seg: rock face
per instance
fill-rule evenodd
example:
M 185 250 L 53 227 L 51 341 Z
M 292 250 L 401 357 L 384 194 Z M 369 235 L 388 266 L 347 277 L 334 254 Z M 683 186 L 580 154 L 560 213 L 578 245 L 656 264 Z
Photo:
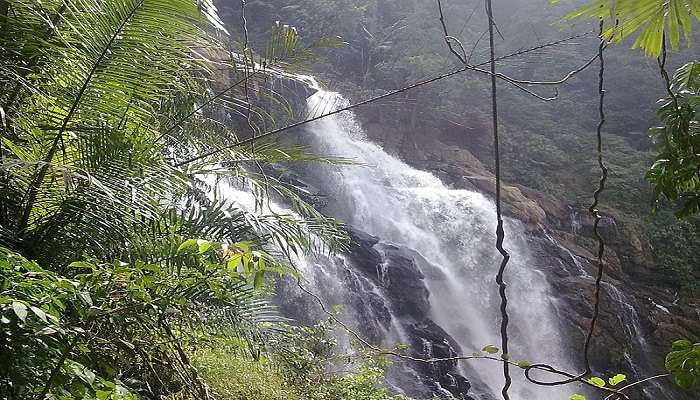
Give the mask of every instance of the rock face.
M 425 359 L 438 358 L 436 359 L 452 358 L 461 354 L 459 347 L 447 333 L 430 319 L 426 318 L 408 325 L 407 333 L 411 339 L 411 349 L 421 349 L 416 355 Z M 412 366 L 424 377 L 430 378 L 424 381 L 424 385 L 436 388 L 436 395 L 443 395 L 445 390 L 453 395 L 465 397 L 471 386 L 467 379 L 455 372 L 457 368 L 457 361 L 431 363 L 413 362 Z
M 596 371 L 601 374 L 624 372 L 634 378 L 643 378 L 664 372 L 663 359 L 674 339 L 685 338 L 692 341 L 700 341 L 700 303 L 680 301 L 674 292 L 656 287 L 650 246 L 631 228 L 620 225 L 614 210 L 603 209 L 599 230 L 606 244 L 604 281 L 601 294 L 601 314 L 591 348 L 591 358 Z M 548 279 L 559 296 L 572 340 L 570 353 L 579 354 L 590 323 L 595 276 L 598 268 L 595 255 L 598 244 L 593 235 L 593 221 L 586 204 L 568 204 L 552 196 L 524 187 L 505 183 L 503 189 L 504 211 L 510 216 L 525 222 L 530 232 L 530 247 L 543 262 Z M 414 123 L 398 126 L 385 120 L 382 114 L 370 111 L 361 115 L 368 136 L 408 163 L 432 172 L 453 187 L 474 190 L 490 196 L 494 195 L 494 176 L 480 160 L 490 158 L 490 141 L 482 133 L 490 131 L 486 125 L 477 121 L 471 127 L 456 127 L 447 121 L 441 126 L 418 126 Z M 646 399 L 694 399 L 693 395 L 675 390 L 669 381 L 661 381 L 649 385 L 636 393 Z
M 429 271 L 434 275 L 427 261 L 413 251 L 384 241 L 352 228 L 353 245 L 345 254 L 330 258 L 319 255 L 313 262 L 312 270 L 304 270 L 304 275 L 317 283 L 313 287 L 314 291 L 324 302 L 327 307 L 340 305 L 348 311 L 340 316 L 361 337 L 374 345 L 389 348 L 399 344 L 408 346 L 402 353 L 408 357 L 419 359 L 448 358 L 462 354 L 462 350 L 452 337 L 429 318 L 430 312 L 429 293 L 424 283 L 425 277 L 421 269 Z M 456 361 L 430 363 L 408 359 L 393 359 L 393 365 L 388 374 L 389 384 L 412 398 L 471 399 L 468 395 L 470 385 L 467 379 L 459 374 Z M 304 324 L 311 325 L 327 317 L 320 309 L 315 300 L 296 290 L 294 282 L 285 280 L 277 287 L 281 310 L 284 314 Z M 341 336 L 348 333 L 340 332 Z
M 366 276 L 373 280 L 382 293 L 382 298 L 389 303 L 390 317 L 405 333 L 409 341 L 406 355 L 420 359 L 449 358 L 461 354 L 461 350 L 455 341 L 437 324 L 427 317 L 430 313 L 429 293 L 424 283 L 425 276 L 419 268 L 418 264 L 426 265 L 428 262 L 415 252 L 390 243 L 382 242 L 378 239 L 353 229 L 350 233 L 354 243 L 348 254 L 354 266 Z M 404 389 L 414 387 L 414 392 L 405 394 L 418 397 L 433 396 L 443 397 L 448 396 L 468 399 L 469 382 L 457 372 L 457 362 L 426 363 L 408 360 L 407 365 L 413 370 L 418 381 L 408 385 L 404 381 L 401 385 Z M 403 372 L 397 379 L 402 380 L 407 378 Z

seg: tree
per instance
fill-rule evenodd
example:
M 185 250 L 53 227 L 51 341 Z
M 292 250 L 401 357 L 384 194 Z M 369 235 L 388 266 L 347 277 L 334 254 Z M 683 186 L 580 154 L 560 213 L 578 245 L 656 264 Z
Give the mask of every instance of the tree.
M 264 173 L 268 166 L 292 161 L 322 159 L 301 148 L 268 141 L 251 146 L 235 146 L 189 163 L 191 157 L 233 144 L 255 133 L 255 126 L 245 124 L 246 116 L 255 111 L 251 99 L 265 97 L 264 72 L 259 65 L 292 67 L 305 53 L 293 27 L 274 27 L 264 58 L 247 49 L 240 58 L 229 53 L 217 38 L 222 34 L 205 15 L 210 3 L 192 0 L 28 1 L 2 1 L 9 11 L 0 15 L 0 158 L 0 357 L 3 361 L 0 391 L 11 398 L 65 396 L 132 399 L 134 393 L 155 397 L 185 388 L 198 398 L 209 397 L 184 349 L 203 329 L 242 338 L 255 356 L 275 316 L 258 296 L 266 274 L 291 272 L 285 260 L 299 252 L 340 247 L 346 239 L 341 224 L 318 213 L 289 186 Z M 271 212 L 267 206 L 271 196 L 285 197 L 297 213 Z M 256 205 L 248 207 L 247 191 Z M 262 249 L 277 249 L 271 256 Z

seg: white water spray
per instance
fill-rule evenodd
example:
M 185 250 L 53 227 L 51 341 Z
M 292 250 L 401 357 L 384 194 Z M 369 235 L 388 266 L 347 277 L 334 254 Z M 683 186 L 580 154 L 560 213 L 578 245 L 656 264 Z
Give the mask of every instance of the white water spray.
M 316 121 L 307 128 L 307 141 L 321 154 L 351 158 L 362 165 L 314 168 L 312 180 L 330 199 L 329 213 L 370 234 L 416 251 L 440 270 L 446 279 L 435 279 L 425 270 L 426 284 L 430 292 L 431 318 L 457 341 L 466 356 L 490 344 L 499 344 L 499 298 L 494 278 L 501 259 L 495 248 L 495 208 L 492 202 L 477 192 L 450 189 L 430 173 L 417 170 L 388 154 L 379 146 L 367 140 L 350 111 Z M 509 303 L 512 360 L 526 359 L 533 362 L 544 362 L 569 370 L 576 370 L 563 350 L 563 342 L 556 316 L 554 299 L 544 276 L 529 257 L 523 229 L 518 221 L 508 220 L 506 224 L 506 248 L 513 254 L 507 272 Z M 480 359 L 461 366 L 464 375 L 473 380 L 475 393 L 485 398 L 498 397 L 503 380 L 500 363 Z M 522 371 L 515 367 L 512 400 L 567 399 L 573 389 L 540 387 L 529 384 L 522 378 Z M 347 101 L 338 94 L 320 90 L 307 101 L 311 117 L 347 105 Z M 486 387 L 478 387 L 478 382 L 483 382 Z

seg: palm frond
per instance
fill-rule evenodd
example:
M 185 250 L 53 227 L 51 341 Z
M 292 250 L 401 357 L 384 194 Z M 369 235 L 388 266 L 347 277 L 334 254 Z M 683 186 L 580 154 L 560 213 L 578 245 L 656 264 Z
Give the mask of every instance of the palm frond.
M 573 19 L 583 17 L 592 17 L 609 21 L 608 27 L 604 33 L 604 37 L 610 40 L 618 42 L 627 38 L 636 33 L 640 33 L 634 44 L 634 48 L 641 48 L 650 56 L 657 57 L 661 54 L 664 40 L 668 39 L 673 49 L 677 50 L 680 46 L 682 35 L 690 46 L 691 41 L 693 24 L 692 17 L 700 20 L 700 0 L 596 0 L 568 15 L 566 19 Z

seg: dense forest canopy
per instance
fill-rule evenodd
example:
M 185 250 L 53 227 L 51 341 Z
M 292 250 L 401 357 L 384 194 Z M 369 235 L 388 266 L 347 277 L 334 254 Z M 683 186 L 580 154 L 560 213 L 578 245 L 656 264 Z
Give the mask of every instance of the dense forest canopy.
M 509 399 L 509 374 L 523 374 L 533 386 L 571 386 L 571 399 L 647 396 L 641 387 L 660 380 L 692 400 L 700 382 L 700 346 L 696 337 L 700 273 L 700 63 L 696 61 L 700 4 L 699 0 L 443 1 L 405 0 L 0 0 L 0 396 L 4 399 L 403 399 L 387 381 L 396 372 L 391 363 L 409 363 L 455 385 L 457 362 L 496 363 L 504 367 L 503 399 Z M 476 166 L 488 188 L 472 186 L 494 198 L 498 211 L 497 247 L 501 252 L 501 344 L 462 350 L 445 340 L 449 357 L 411 353 L 411 345 L 375 343 L 353 330 L 308 286 L 298 262 L 316 257 L 337 262 L 361 253 L 366 259 L 394 254 L 397 246 L 360 252 L 357 242 L 376 240 L 326 213 L 327 198 L 311 190 L 299 173 L 315 165 L 352 166 L 356 161 L 319 151 L 304 141 L 289 139 L 311 122 L 340 114 L 342 109 L 356 110 L 358 123 L 370 134 L 383 129 L 382 146 L 414 167 L 428 166 L 428 150 L 439 142 Z M 589 262 L 599 269 L 584 351 L 585 371 L 568 371 L 509 357 L 506 294 L 501 186 L 504 205 L 526 194 L 565 213 L 590 204 L 597 188 L 588 238 L 573 245 L 592 248 Z M 612 274 L 629 288 L 672 295 L 683 315 L 666 347 L 658 376 L 641 376 L 616 360 L 601 368 L 589 362 L 589 346 L 597 325 L 603 274 Z M 321 305 L 325 318 L 307 326 L 282 315 L 276 303 L 286 284 Z M 307 73 L 350 98 L 336 110 L 307 111 L 306 98 L 318 91 Z M 606 272 L 605 244 L 619 230 L 612 246 L 621 260 L 618 270 Z M 548 211 L 527 234 L 558 228 Z M 537 380 L 533 373 L 552 373 L 559 382 Z M 527 220 L 518 211 L 505 206 L 506 217 Z M 575 229 L 579 216 L 570 215 L 574 235 L 587 236 Z M 650 307 L 670 311 L 650 298 Z

